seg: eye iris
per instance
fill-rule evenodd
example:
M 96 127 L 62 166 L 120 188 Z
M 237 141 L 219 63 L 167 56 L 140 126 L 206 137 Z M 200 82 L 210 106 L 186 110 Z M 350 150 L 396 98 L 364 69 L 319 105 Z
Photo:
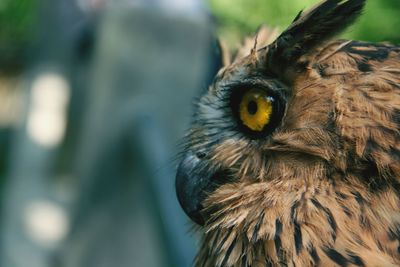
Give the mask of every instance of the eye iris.
M 261 132 L 269 122 L 273 111 L 273 98 L 267 95 L 265 91 L 258 89 L 251 89 L 243 95 L 239 106 L 240 112 L 240 118 L 243 124 L 251 130 Z

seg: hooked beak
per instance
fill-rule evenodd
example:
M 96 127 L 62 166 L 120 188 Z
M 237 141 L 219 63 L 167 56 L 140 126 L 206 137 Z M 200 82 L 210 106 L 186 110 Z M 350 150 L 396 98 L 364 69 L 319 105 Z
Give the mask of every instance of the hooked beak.
M 190 152 L 185 155 L 178 168 L 175 183 L 178 201 L 185 212 L 194 222 L 202 226 L 205 224 L 205 216 L 202 211 L 204 207 L 202 204 L 208 195 L 217 189 L 224 181 L 222 172 L 214 172 L 207 168 L 206 159 L 200 158 L 192 152 Z

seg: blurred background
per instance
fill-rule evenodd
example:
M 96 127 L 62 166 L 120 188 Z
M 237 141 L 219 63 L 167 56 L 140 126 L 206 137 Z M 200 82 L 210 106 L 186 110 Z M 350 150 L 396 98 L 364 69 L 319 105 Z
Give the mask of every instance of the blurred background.
M 195 254 L 197 237 L 190 223 L 181 210 L 175 196 L 174 181 L 179 143 L 189 124 L 192 111 L 192 99 L 205 89 L 220 66 L 219 53 L 216 43 L 216 36 L 222 36 L 232 48 L 237 47 L 242 37 L 253 33 L 261 23 L 284 29 L 299 11 L 314 4 L 315 0 L 33 0 L 0 0 L 0 193 L 1 197 L 0 236 L 0 267 L 126 267 L 130 266 L 159 267 L 189 267 Z M 344 33 L 344 38 L 400 43 L 400 34 L 396 26 L 400 24 L 400 0 L 369 0 L 364 14 L 357 24 Z

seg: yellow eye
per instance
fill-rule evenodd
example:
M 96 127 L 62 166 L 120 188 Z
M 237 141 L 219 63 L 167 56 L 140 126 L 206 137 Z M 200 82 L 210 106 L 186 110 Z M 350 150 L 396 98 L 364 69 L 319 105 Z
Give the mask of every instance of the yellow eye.
M 260 132 L 268 125 L 271 119 L 272 114 L 273 110 L 273 98 L 267 95 L 266 92 L 260 89 L 254 88 L 245 93 L 242 98 L 240 102 L 239 109 L 239 113 L 240 119 L 244 125 L 253 131 Z

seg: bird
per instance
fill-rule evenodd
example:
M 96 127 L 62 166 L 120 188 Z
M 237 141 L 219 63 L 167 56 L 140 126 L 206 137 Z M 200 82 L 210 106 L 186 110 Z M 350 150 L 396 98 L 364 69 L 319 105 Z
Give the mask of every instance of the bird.
M 177 197 L 184 211 L 194 222 L 201 238 L 197 255 L 192 264 L 197 267 L 299 266 L 359 266 L 372 267 L 400 266 L 400 47 L 392 44 L 336 39 L 337 35 L 354 23 L 364 10 L 366 0 L 324 0 L 297 15 L 289 26 L 267 46 L 254 46 L 248 54 L 234 60 L 219 70 L 211 84 L 196 101 L 192 121 L 184 139 L 182 158 L 178 165 L 175 182 Z

